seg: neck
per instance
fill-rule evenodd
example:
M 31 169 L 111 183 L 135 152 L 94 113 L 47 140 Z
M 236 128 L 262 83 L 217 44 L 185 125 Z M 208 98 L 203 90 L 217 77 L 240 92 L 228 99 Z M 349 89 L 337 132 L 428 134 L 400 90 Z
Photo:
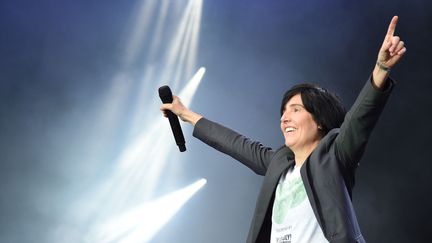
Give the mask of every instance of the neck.
M 295 165 L 298 167 L 302 166 L 302 165 L 309 156 L 313 151 L 316 147 L 318 145 L 319 141 L 318 141 L 308 146 L 300 148 L 291 148 L 295 156 Z

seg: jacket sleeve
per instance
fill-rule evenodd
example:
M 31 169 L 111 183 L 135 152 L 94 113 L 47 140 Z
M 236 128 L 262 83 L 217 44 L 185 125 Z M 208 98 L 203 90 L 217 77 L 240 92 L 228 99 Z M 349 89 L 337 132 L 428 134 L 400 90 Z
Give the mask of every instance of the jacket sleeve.
M 338 136 L 336 137 L 335 142 L 336 155 L 343 166 L 347 169 L 353 169 L 357 168 L 359 160 L 361 159 L 369 138 L 374 127 L 377 122 L 394 86 L 394 81 L 390 77 L 387 81 L 388 85 L 384 91 L 377 90 L 372 85 L 371 76 L 361 91 L 353 105 L 346 115 Z
M 211 121 L 205 118 L 201 118 L 195 125 L 193 133 L 193 136 L 219 151 L 228 155 L 239 161 L 251 169 L 257 174 L 264 175 L 266 172 L 270 162 L 275 153 L 271 148 L 265 147 L 260 143 L 249 139 L 241 135 L 236 132 L 217 123 Z

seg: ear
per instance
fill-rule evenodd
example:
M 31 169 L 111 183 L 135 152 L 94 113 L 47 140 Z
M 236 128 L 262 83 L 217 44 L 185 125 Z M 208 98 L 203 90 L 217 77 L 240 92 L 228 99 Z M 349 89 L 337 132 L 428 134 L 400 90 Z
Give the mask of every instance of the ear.
M 320 125 L 317 126 L 319 136 L 321 137 L 319 138 L 323 138 L 325 134 L 324 133 L 323 127 Z

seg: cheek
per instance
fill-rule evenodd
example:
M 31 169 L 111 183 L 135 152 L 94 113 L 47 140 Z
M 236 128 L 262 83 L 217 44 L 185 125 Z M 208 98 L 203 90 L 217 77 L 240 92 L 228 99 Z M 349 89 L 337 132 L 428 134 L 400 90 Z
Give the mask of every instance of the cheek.
M 311 137 L 315 137 L 319 136 L 319 132 L 317 126 L 315 122 L 311 122 L 309 125 L 308 129 L 309 131 L 309 133 Z
M 314 120 L 310 117 L 307 117 L 304 121 L 305 127 L 308 132 L 308 133 L 312 133 L 313 134 L 318 132 L 317 127 L 318 127 Z
M 314 131 L 317 127 L 316 123 L 312 120 L 308 122 L 308 125 L 309 129 L 314 129 Z

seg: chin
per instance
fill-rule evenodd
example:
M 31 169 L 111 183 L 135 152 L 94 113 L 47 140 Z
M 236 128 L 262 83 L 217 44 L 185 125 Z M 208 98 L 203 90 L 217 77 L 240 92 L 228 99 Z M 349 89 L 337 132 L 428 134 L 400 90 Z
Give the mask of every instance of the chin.
M 291 146 L 294 144 L 286 142 L 285 141 L 285 146 L 289 147 L 290 149 L 291 147 Z

